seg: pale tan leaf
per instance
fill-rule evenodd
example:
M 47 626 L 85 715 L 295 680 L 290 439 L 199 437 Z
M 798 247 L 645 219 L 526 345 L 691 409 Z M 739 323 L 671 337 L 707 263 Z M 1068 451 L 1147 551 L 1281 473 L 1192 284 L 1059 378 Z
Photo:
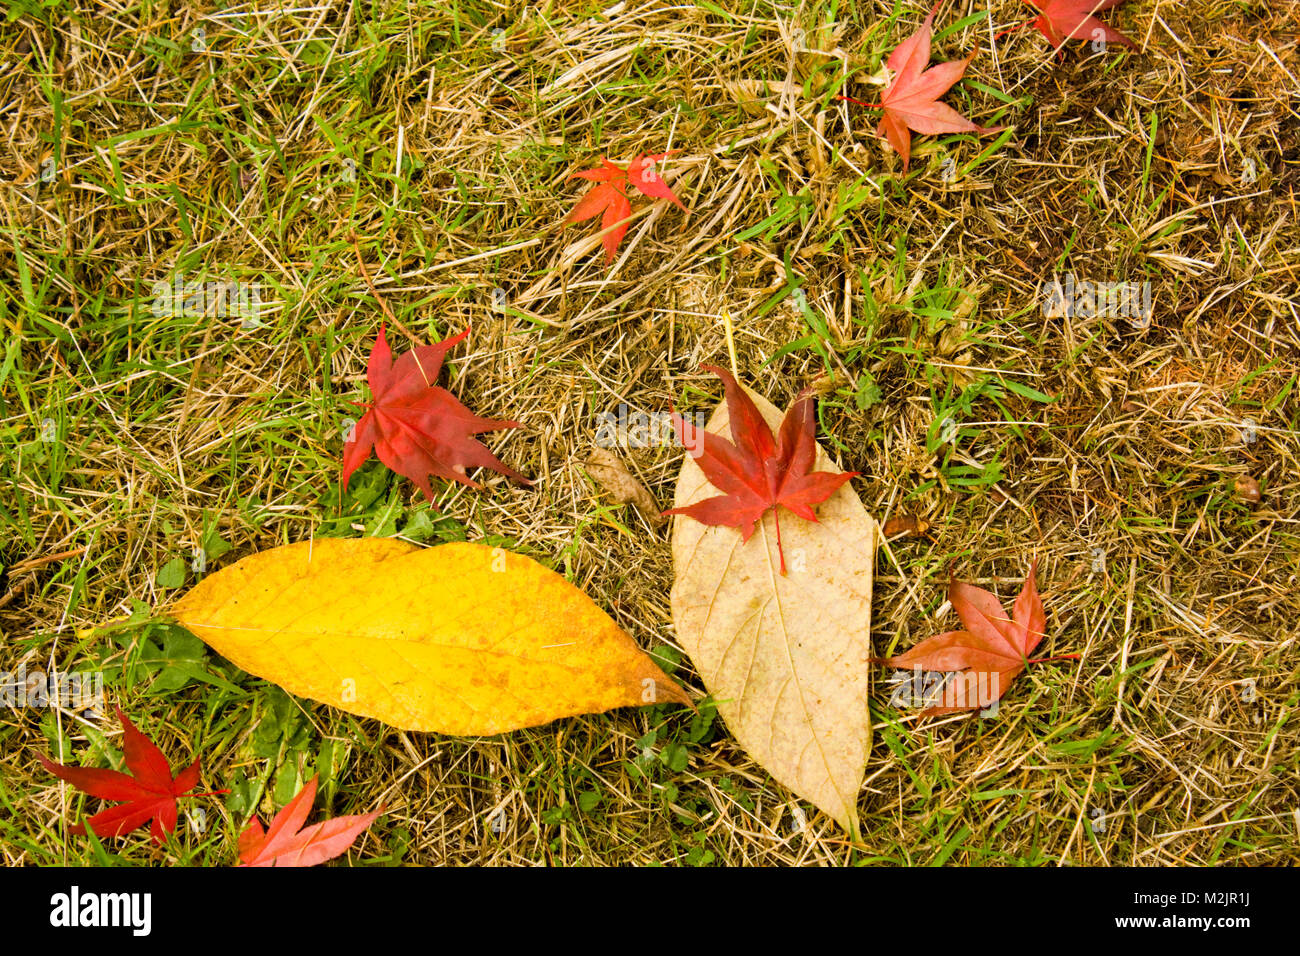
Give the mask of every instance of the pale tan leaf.
M 630 503 L 655 527 L 661 527 L 666 520 L 651 494 L 637 478 L 633 476 L 619 457 L 603 447 L 594 447 L 585 464 L 588 472 L 598 485 L 621 503 Z
M 858 833 L 857 803 L 871 736 L 868 703 L 871 603 L 876 526 L 847 482 L 816 509 L 820 522 L 807 522 L 782 509 L 781 528 L 789 574 L 781 576 L 773 514 L 769 510 L 747 543 L 734 527 L 706 526 L 687 516 L 676 516 L 671 539 L 676 574 L 671 601 L 677 635 L 718 706 L 718 711 L 742 747 L 781 783 L 834 818 L 856 838 Z M 688 453 L 678 483 L 673 507 L 683 507 L 718 493 Z M 746 390 L 775 432 L 783 415 L 764 398 Z M 726 405 L 721 403 L 706 429 L 730 437 Z M 816 470 L 837 470 L 819 446 Z

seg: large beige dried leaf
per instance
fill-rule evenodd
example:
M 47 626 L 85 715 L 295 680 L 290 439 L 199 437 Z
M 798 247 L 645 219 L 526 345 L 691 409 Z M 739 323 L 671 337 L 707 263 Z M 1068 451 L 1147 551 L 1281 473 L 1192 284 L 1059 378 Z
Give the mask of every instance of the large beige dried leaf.
M 250 556 L 203 580 L 172 608 L 179 622 L 239 667 L 297 694 L 404 729 L 464 735 L 486 735 L 542 724 L 561 717 L 657 702 L 690 703 L 687 697 L 590 598 L 559 575 L 521 554 L 471 543 L 452 543 L 425 549 L 391 539 L 322 539 L 279 547 Z
M 746 544 L 738 530 L 725 526 L 708 527 L 686 516 L 676 516 L 672 537 L 675 577 L 670 604 L 678 637 L 717 703 L 718 711 L 742 747 L 781 783 L 837 820 L 856 838 L 858 834 L 857 802 L 870 741 L 868 697 L 871 602 L 876 526 L 847 482 L 817 508 L 818 523 L 804 521 L 785 510 L 780 523 L 789 575 L 781 576 L 773 513 L 769 511 Z M 688 453 L 677 484 L 674 507 L 683 507 L 719 493 Z M 775 433 L 782 419 L 781 412 L 756 393 L 746 390 Z M 706 429 L 730 438 L 726 404 L 719 404 Z M 816 470 L 837 470 L 819 445 Z

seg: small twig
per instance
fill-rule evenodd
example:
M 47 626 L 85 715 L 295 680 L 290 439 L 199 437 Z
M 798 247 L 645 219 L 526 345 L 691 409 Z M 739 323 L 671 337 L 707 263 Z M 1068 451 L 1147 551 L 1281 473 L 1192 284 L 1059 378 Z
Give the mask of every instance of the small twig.
M 28 585 L 32 581 L 31 572 L 38 568 L 50 563 L 83 554 L 87 549 L 86 545 L 38 558 L 29 559 L 15 563 L 7 569 L 13 577 L 23 576 L 21 580 L 15 580 L 9 590 L 0 597 L 0 609 L 8 606 Z
M 86 551 L 86 545 L 38 558 L 33 558 L 18 562 L 10 566 L 10 572 L 25 572 L 52 562 L 80 555 Z

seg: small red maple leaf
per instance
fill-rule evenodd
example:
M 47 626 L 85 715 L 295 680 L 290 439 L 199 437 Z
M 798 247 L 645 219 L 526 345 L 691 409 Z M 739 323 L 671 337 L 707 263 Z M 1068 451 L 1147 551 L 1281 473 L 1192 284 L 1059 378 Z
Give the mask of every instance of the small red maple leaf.
M 995 595 L 988 591 L 953 579 L 949 585 L 949 599 L 966 629 L 946 632 L 927 639 L 903 654 L 877 661 L 892 667 L 935 672 L 964 672 L 967 678 L 977 678 L 973 685 L 969 680 L 951 680 L 942 687 L 942 697 L 922 712 L 920 716 L 932 716 L 985 707 L 999 699 L 1027 664 L 1044 662 L 1029 657 L 1045 636 L 1045 612 L 1036 584 L 1036 565 L 1035 561 L 1009 618 Z M 983 678 L 991 699 L 977 699 L 978 678 Z M 1066 655 L 1058 659 L 1077 659 L 1077 655 Z
M 373 395 L 371 404 L 357 404 L 367 409 L 344 448 L 343 485 L 346 489 L 352 472 L 369 458 L 372 448 L 386 467 L 413 480 L 433 503 L 431 474 L 476 488 L 482 487 L 467 477 L 468 468 L 487 467 L 528 486 L 531 482 L 504 464 L 471 435 L 520 425 L 515 421 L 494 420 L 476 417 L 448 391 L 435 385 L 445 353 L 469 334 L 469 329 L 433 345 L 420 346 L 393 360 L 383 324 L 369 358 L 367 380 Z
M 318 775 L 312 778 L 297 795 L 277 813 L 267 829 L 263 830 L 260 820 L 255 816 L 238 839 L 240 866 L 263 867 L 311 867 L 337 857 L 346 851 L 356 839 L 384 811 L 332 818 L 303 829 L 317 790 Z
M 602 156 L 600 168 L 575 172 L 568 178 L 581 178 L 598 183 L 563 220 L 564 224 L 581 222 L 602 214 L 603 241 L 607 263 L 612 262 L 627 231 L 632 210 L 626 191 L 629 183 L 645 195 L 654 198 L 667 198 L 684 211 L 688 211 L 658 174 L 657 163 L 673 153 L 665 153 L 637 156 L 623 169 Z
M 226 790 L 195 794 L 189 793 L 199 784 L 200 760 L 196 760 L 173 777 L 167 759 L 156 745 L 133 725 L 119 708 L 115 711 L 123 727 L 124 758 L 130 774 L 108 769 L 79 767 L 55 763 L 43 755 L 37 756 L 46 770 L 91 796 L 122 803 L 88 818 L 85 823 L 72 826 L 71 833 L 84 836 L 87 826 L 100 837 L 118 836 L 130 832 L 152 820 L 151 840 L 159 845 L 175 829 L 178 817 L 177 798 L 184 796 L 198 797 L 225 794 Z
M 690 212 L 659 175 L 658 163 L 678 151 L 674 150 L 666 153 L 645 155 L 632 159 L 627 168 L 627 179 L 643 194 L 652 198 L 667 198 L 684 212 Z
M 696 427 L 674 411 L 673 420 L 680 441 L 693 455 L 710 483 L 725 493 L 684 507 L 667 510 L 664 515 L 684 514 L 707 525 L 737 527 L 746 543 L 754 532 L 755 525 L 769 509 L 774 511 L 781 574 L 786 574 L 777 506 L 783 506 L 805 521 L 818 521 L 812 506 L 821 503 L 859 472 L 812 472 L 816 459 L 814 401 L 809 389 L 799 395 L 786 412 L 777 437 L 752 401 L 728 371 L 715 366 L 702 366 L 702 370 L 717 375 L 724 383 L 732 441 Z
M 1136 43 L 1122 33 L 1099 20 L 1094 14 L 1111 9 L 1125 0 L 1025 0 L 1041 14 L 1031 24 L 1045 36 L 1058 52 L 1068 39 L 1079 39 L 1120 43 L 1133 50 L 1139 49 Z
M 926 69 L 931 54 L 931 24 L 940 3 L 936 4 L 920 27 L 890 54 L 885 64 L 894 77 L 880 95 L 880 104 L 868 104 L 850 97 L 838 97 L 861 106 L 882 108 L 882 117 L 875 135 L 886 139 L 894 150 L 902 157 L 905 171 L 909 168 L 911 131 L 923 134 L 974 132 L 982 135 L 1000 131 L 1002 127 L 984 128 L 967 119 L 951 107 L 938 101 L 963 75 L 975 52 L 964 59 L 945 63 Z

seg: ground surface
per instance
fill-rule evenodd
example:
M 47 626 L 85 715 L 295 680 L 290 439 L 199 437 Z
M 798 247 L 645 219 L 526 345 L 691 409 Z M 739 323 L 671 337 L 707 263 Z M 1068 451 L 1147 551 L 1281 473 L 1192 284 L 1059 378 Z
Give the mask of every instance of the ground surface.
M 1300 860 L 1295 627 L 1300 548 L 1296 377 L 1300 372 L 1300 61 L 1295 3 L 1133 1 L 1103 16 L 1140 42 L 1142 54 L 1072 42 L 1058 60 L 1030 28 L 995 37 L 1031 12 L 1024 3 L 951 4 L 936 15 L 935 62 L 981 49 L 946 101 L 1002 135 L 915 137 L 910 172 L 873 137 L 876 113 L 834 100 L 841 91 L 872 102 L 881 60 L 926 14 L 918 4 L 712 0 L 678 4 L 424 2 L 201 11 L 183 4 L 79 4 L 14 2 L 0 34 L 0 404 L 0 668 L 101 669 L 108 694 L 179 762 L 202 756 L 205 784 L 233 789 L 161 851 L 140 834 L 98 846 L 65 827 L 103 805 L 58 785 L 34 761 L 59 743 L 101 767 L 119 759 L 118 723 L 33 707 L 0 714 L 0 841 L 7 862 L 232 862 L 236 830 L 255 807 L 266 816 L 320 771 L 319 813 L 392 808 L 350 855 L 353 863 L 645 863 L 1262 864 Z M 673 660 L 668 533 L 599 492 L 582 468 L 603 411 L 712 408 L 721 391 L 701 363 L 728 364 L 723 314 L 733 317 L 738 372 L 780 406 L 810 382 L 822 387 L 819 434 L 878 519 L 923 518 L 924 534 L 897 533 L 878 556 L 875 644 L 881 654 L 952 626 L 943 591 L 949 570 L 1010 597 L 1036 555 L 1049 618 L 1042 654 L 1080 654 L 1021 677 L 994 718 L 923 722 L 891 706 L 883 673 L 871 697 L 877 732 L 861 799 L 864 845 L 851 848 L 831 821 L 797 802 L 734 746 L 723 727 L 664 708 L 625 710 L 479 741 L 404 733 L 289 697 L 208 654 L 155 614 L 192 581 L 195 548 L 209 566 L 316 533 L 504 542 L 567 573 L 645 647 Z M 437 485 L 442 513 L 373 460 L 340 495 L 340 446 L 381 316 L 357 258 L 402 324 L 427 340 L 474 325 L 443 378 L 478 413 L 525 423 L 489 439 L 505 462 L 538 479 L 531 490 L 490 475 L 483 493 Z M 560 227 L 584 187 L 572 171 L 673 148 L 664 176 L 693 212 L 646 200 L 608 268 L 591 225 Z M 257 283 L 265 310 L 260 326 L 227 315 L 154 314 L 155 281 Z M 1151 283 L 1152 318 L 1045 311 L 1043 285 L 1070 273 L 1079 281 Z M 680 448 L 618 449 L 661 505 L 671 502 Z M 703 693 L 685 660 L 674 676 Z

